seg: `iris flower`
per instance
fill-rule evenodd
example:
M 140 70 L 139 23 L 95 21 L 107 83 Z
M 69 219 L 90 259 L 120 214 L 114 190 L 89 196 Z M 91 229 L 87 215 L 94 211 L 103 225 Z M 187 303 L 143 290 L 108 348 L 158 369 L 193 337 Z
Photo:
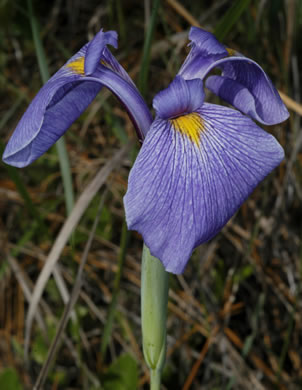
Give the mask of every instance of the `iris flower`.
M 7 163 L 19 167 L 24 167 L 46 152 L 79 116 L 104 86 L 113 92 L 125 107 L 143 144 L 129 176 L 128 188 L 124 201 L 128 228 L 140 232 L 152 255 L 160 259 L 167 271 L 177 274 L 183 272 L 194 248 L 214 237 L 234 214 L 254 189 L 284 158 L 283 149 L 272 135 L 261 129 L 254 121 L 267 125 L 272 125 L 286 120 L 289 114 L 272 82 L 258 64 L 222 44 L 210 33 L 192 26 L 189 36 L 191 42 L 188 56 L 175 78 L 167 88 L 156 95 L 152 103 L 156 114 L 154 119 L 139 92 L 128 75 L 108 49 L 107 44 L 117 48 L 117 34 L 113 31 L 105 32 L 101 31 L 63 66 L 40 90 L 25 113 L 8 143 L 2 159 Z M 205 102 L 205 87 L 236 109 Z

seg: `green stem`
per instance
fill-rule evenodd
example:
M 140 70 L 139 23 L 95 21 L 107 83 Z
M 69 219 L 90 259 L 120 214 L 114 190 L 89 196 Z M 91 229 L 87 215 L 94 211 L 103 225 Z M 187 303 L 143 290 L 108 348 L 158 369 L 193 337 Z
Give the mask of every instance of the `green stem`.
M 143 349 L 145 360 L 150 370 L 151 390 L 160 390 L 161 374 L 165 361 L 166 351 L 166 322 L 167 312 L 169 275 L 165 270 L 161 262 L 156 258 L 151 255 L 149 250 L 144 244 L 142 260 L 141 289 L 141 307 L 142 327 Z
M 70 215 L 74 205 L 74 197 L 72 179 L 69 158 L 66 146 L 65 138 L 63 135 L 56 143 L 56 147 L 59 159 L 60 167 L 63 183 L 65 198 L 65 202 L 67 211 L 67 215 Z
M 161 378 L 161 371 L 157 370 L 151 370 L 150 373 L 150 390 L 160 390 Z

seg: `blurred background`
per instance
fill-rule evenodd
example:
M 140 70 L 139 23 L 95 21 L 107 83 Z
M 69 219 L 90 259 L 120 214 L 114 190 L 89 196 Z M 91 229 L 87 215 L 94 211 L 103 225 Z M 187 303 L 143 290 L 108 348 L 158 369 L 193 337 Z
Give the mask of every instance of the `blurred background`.
M 217 35 L 226 45 L 257 61 L 265 70 L 283 95 L 291 115 L 287 123 L 267 128 L 284 146 L 286 157 L 281 165 L 261 183 L 237 214 L 215 238 L 195 251 L 183 275 L 170 277 L 167 360 L 163 375 L 163 389 L 229 389 L 302 389 L 302 286 L 301 207 L 302 189 L 301 118 L 302 114 L 300 68 L 301 62 L 302 2 L 298 0 L 201 0 L 195 1 L 107 0 L 64 0 L 48 1 L 0 0 L 0 146 L 1 152 L 25 110 L 47 77 L 47 71 L 52 75 L 100 29 L 118 31 L 120 48 L 112 51 L 142 90 L 151 108 L 153 96 L 172 81 L 188 52 L 187 38 L 190 25 L 199 25 Z M 119 390 L 148 389 L 148 373 L 141 350 L 140 309 L 140 272 L 142 239 L 136 232 L 127 233 L 124 223 L 123 195 L 126 191 L 128 174 L 139 148 L 134 129 L 123 108 L 108 91 L 103 90 L 64 136 L 69 160 L 65 156 L 65 180 L 61 173 L 59 157 L 56 146 L 26 169 L 16 169 L 0 164 L 0 390 L 32 389 L 42 367 L 76 277 L 85 246 L 101 203 L 101 214 L 83 272 L 83 286 L 42 389 L 110 389 Z M 24 356 L 25 324 L 28 307 L 37 278 L 58 236 L 74 202 L 82 216 L 72 227 L 73 231 L 60 255 L 56 276 L 49 279 L 34 319 L 27 361 Z M 100 189 L 94 189 L 92 201 L 81 209 L 76 201 L 104 166 L 109 167 Z M 149 54 L 144 56 L 143 49 L 157 3 L 158 7 Z M 133 138 L 133 146 L 121 156 L 116 155 Z M 216 97 L 208 94 L 208 102 L 221 103 Z M 73 184 L 68 186 L 68 160 Z M 142 77 L 142 62 L 146 73 Z

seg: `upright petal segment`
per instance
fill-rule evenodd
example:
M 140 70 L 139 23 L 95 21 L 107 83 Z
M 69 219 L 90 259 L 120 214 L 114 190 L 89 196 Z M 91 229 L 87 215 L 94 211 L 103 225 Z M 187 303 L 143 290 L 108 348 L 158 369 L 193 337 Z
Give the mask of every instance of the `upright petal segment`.
M 87 51 L 85 59 L 85 68 L 84 66 L 85 74 L 88 76 L 93 74 L 97 68 L 99 64 L 102 59 L 104 50 L 107 44 L 111 45 L 115 48 L 117 48 L 117 33 L 114 31 L 103 32 L 102 28 L 96 35 L 92 41 L 88 44 Z
M 267 125 L 271 125 L 282 122 L 288 118 L 289 114 L 276 89 L 269 78 L 263 70 L 257 63 L 235 51 L 227 48 L 216 40 L 215 35 L 194 26 L 190 31 L 189 37 L 191 41 L 191 50 L 180 70 L 178 74 L 186 80 L 198 78 L 204 80 L 209 76 L 205 82 L 206 87 L 214 93 L 241 111 L 259 122 Z M 222 71 L 221 75 L 209 75 L 216 67 Z
M 197 78 L 203 79 L 206 73 L 208 68 L 216 61 L 220 59 L 228 56 L 228 53 L 224 45 L 223 45 L 216 39 L 214 35 L 207 31 L 193 26 L 190 30 L 189 36 L 191 49 L 185 61 L 177 74 L 187 80 Z
M 283 150 L 274 137 L 260 129 L 251 119 L 232 109 L 210 104 L 205 104 L 193 113 L 168 120 L 158 118 L 154 121 L 130 174 L 127 192 L 124 199 L 128 227 L 141 233 L 152 254 L 162 261 L 167 271 L 178 274 L 182 272 L 194 248 L 198 245 L 209 240 L 219 232 L 261 180 L 275 168 L 283 158 Z
M 153 99 L 153 106 L 160 118 L 165 119 L 172 118 L 187 113 L 193 112 L 202 105 L 205 96 L 203 88 L 203 82 L 199 79 L 186 81 L 180 76 L 176 76 L 170 85 L 165 89 L 159 92 Z

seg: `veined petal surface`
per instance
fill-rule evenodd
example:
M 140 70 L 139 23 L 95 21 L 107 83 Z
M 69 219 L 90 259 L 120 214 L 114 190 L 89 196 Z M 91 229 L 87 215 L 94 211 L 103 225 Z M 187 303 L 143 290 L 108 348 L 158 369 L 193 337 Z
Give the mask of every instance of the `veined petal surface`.
M 209 240 L 219 232 L 261 180 L 283 160 L 283 150 L 274 137 L 262 130 L 249 118 L 229 108 L 205 103 L 196 112 L 170 120 L 158 118 L 153 122 L 130 174 L 127 193 L 124 198 L 128 228 L 141 233 L 152 254 L 161 260 L 167 271 L 178 274 L 182 272 L 194 248 L 200 244 Z M 195 132 L 197 137 L 190 136 Z
M 43 86 L 35 97 L 19 122 L 6 147 L 3 157 L 3 161 L 11 165 L 18 167 L 24 167 L 31 163 L 51 147 L 66 131 L 69 127 L 81 114 L 95 97 L 102 87 L 100 83 L 91 82 L 83 83 L 84 75 L 84 59 L 87 45 L 86 45 L 74 56 L 56 73 L 51 77 L 47 83 Z
M 209 76 L 204 84 L 214 93 L 244 113 L 263 124 L 270 125 L 282 122 L 288 118 L 289 114 L 278 93 L 271 81 L 261 67 L 255 62 L 232 49 L 228 49 L 216 39 L 214 35 L 200 28 L 194 27 L 190 30 L 189 38 L 191 41 L 191 50 L 180 70 L 178 74 L 186 80 L 198 78 L 205 80 L 213 69 L 218 68 L 222 71 L 221 76 Z
M 221 98 L 262 124 L 271 125 L 282 122 L 289 117 L 289 113 L 281 99 L 278 92 L 262 68 L 255 62 L 243 56 L 231 56 L 231 57 L 219 60 L 212 64 L 208 71 L 209 72 L 216 67 L 220 68 L 222 72 L 221 76 L 211 76 L 206 79 L 206 87 Z
M 112 85 L 111 89 L 125 105 L 130 114 L 139 106 L 140 110 L 132 116 L 137 127 L 142 126 L 138 133 L 143 135 L 149 127 L 151 122 L 151 115 L 137 89 L 126 72 L 106 47 L 107 43 L 117 47 L 117 34 L 112 31 L 104 33 L 100 31 L 93 40 L 88 43 L 77 53 L 56 73 L 50 79 L 41 89 L 33 100 L 17 126 L 7 145 L 3 155 L 3 161 L 17 167 L 23 167 L 28 165 L 48 150 L 66 131 L 70 126 L 83 112 L 99 92 L 104 84 L 108 87 Z M 98 72 L 105 73 L 104 81 L 98 76 Z M 85 74 L 85 69 L 88 65 L 89 75 Z M 88 55 L 88 64 L 86 67 L 87 57 Z

